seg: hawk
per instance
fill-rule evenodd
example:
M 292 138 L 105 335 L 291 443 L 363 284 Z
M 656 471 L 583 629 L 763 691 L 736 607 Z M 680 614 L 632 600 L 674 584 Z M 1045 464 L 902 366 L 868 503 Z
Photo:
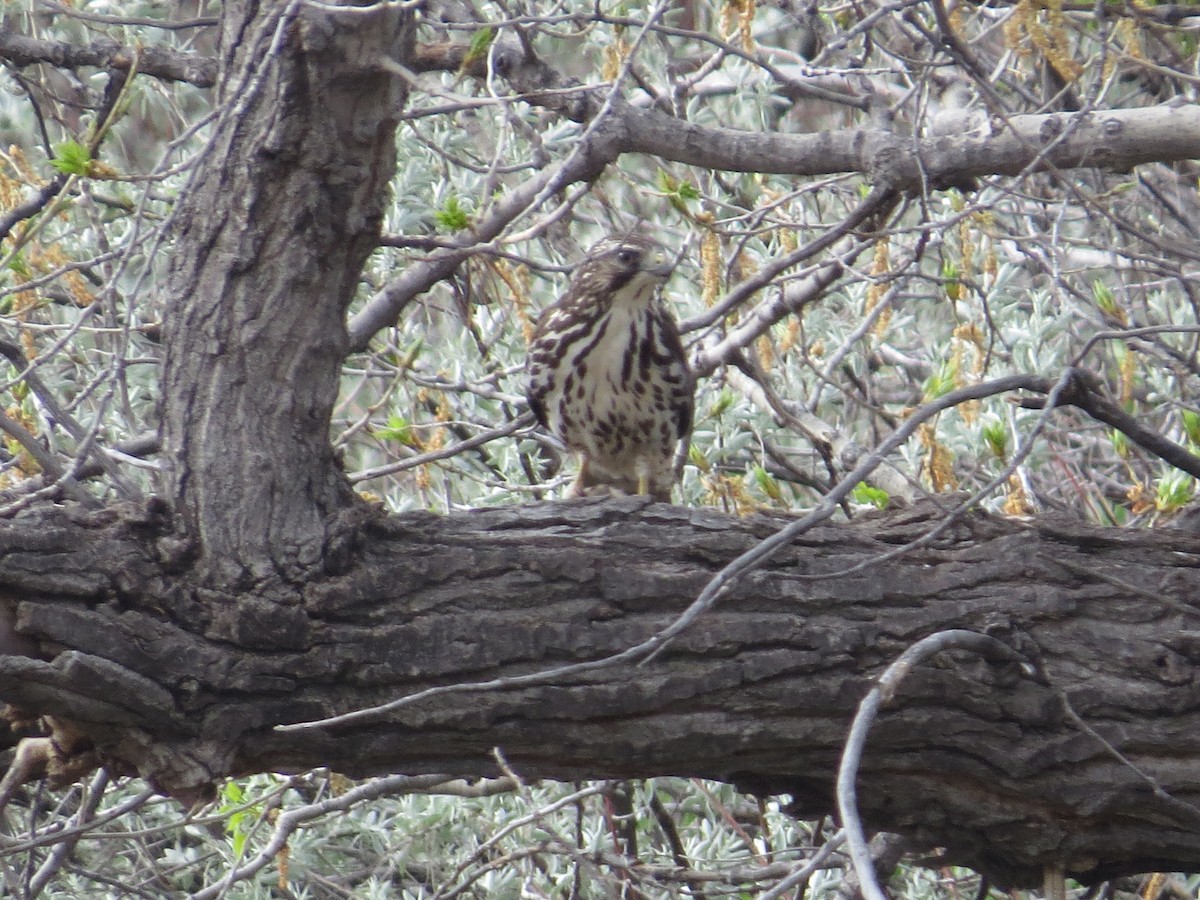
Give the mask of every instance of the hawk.
M 581 457 L 580 473 L 566 496 L 585 496 L 598 490 L 619 494 L 647 494 L 662 502 L 669 502 L 676 477 L 674 462 L 677 443 L 691 434 L 694 384 L 673 314 L 661 303 L 660 290 L 673 268 L 662 248 L 641 235 L 627 234 L 609 237 L 594 246 L 574 274 L 565 294 L 539 316 L 526 362 L 528 401 L 539 422 Z

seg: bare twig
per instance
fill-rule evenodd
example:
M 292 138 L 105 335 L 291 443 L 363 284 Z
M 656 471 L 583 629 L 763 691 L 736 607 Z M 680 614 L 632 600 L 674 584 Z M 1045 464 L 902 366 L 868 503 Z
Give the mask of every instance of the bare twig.
M 416 455 L 394 463 L 390 463 L 349 474 L 350 481 L 355 483 L 392 474 L 440 460 L 452 457 L 484 445 L 502 437 L 506 437 L 534 424 L 533 414 L 526 412 L 503 426 L 483 432 L 469 439 L 432 451 Z
M 1095 375 L 1082 369 L 1072 369 L 1073 377 L 1059 400 L 1061 404 L 1074 406 L 1093 418 L 1118 430 L 1140 446 L 1177 468 L 1200 479 L 1200 457 L 1156 431 L 1143 425 L 1103 393 L 1103 386 Z M 1049 394 L 1052 383 L 1047 379 L 1031 379 L 1029 389 Z M 1023 407 L 1038 409 L 1044 407 L 1044 402 L 1034 398 L 1019 401 Z
M 837 803 L 852 862 L 865 900 L 888 900 L 877 880 L 865 832 L 857 811 L 856 779 L 867 736 L 881 706 L 892 699 L 903 680 L 914 667 L 936 653 L 951 649 L 969 650 L 989 658 L 1019 664 L 1031 675 L 1034 671 L 1019 653 L 993 637 L 975 632 L 955 629 L 935 633 L 910 646 L 885 671 L 860 703 L 845 744 L 837 778 Z
M 440 775 L 408 776 L 398 775 L 376 779 L 351 789 L 338 796 L 280 813 L 277 818 L 271 836 L 260 851 L 240 866 L 230 870 L 220 881 L 192 894 L 188 900 L 211 900 L 224 894 L 230 886 L 254 875 L 273 860 L 286 845 L 289 838 L 302 825 L 334 812 L 344 811 L 360 803 L 384 797 L 413 793 L 442 793 L 463 796 L 483 796 L 512 790 L 513 785 L 509 779 L 497 779 L 472 785 L 452 776 Z

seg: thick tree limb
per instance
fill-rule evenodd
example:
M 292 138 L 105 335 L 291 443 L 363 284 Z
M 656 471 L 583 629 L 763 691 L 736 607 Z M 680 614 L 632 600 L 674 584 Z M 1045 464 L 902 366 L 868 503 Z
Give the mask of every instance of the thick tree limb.
M 99 36 L 89 44 L 77 44 L 33 38 L 7 31 L 0 31 L 0 57 L 18 67 L 42 63 L 69 69 L 89 67 L 113 69 L 128 72 L 135 67 L 137 72 L 166 80 L 184 82 L 203 88 L 212 87 L 215 83 L 217 65 L 214 59 L 178 53 L 150 46 L 133 49 Z
M 253 600 L 217 605 L 155 562 L 154 520 L 74 521 L 49 511 L 3 526 L 0 580 L 20 633 L 39 642 L 50 663 L 9 657 L 0 670 L 0 698 L 69 719 L 91 736 L 101 757 L 119 770 L 136 769 L 162 788 L 189 796 L 222 774 L 329 766 L 354 775 L 398 771 L 496 775 L 495 745 L 523 776 L 560 778 L 695 775 L 729 780 L 758 791 L 792 793 L 799 811 L 816 815 L 830 810 L 837 761 L 855 705 L 882 669 L 919 638 L 952 627 L 988 634 L 1038 665 L 1044 684 L 1015 666 L 948 654 L 913 670 L 874 726 L 859 772 L 859 804 L 868 827 L 887 827 L 1007 883 L 1035 883 L 1051 860 L 1088 879 L 1144 869 L 1191 870 L 1200 866 L 1200 779 L 1192 738 L 1200 727 L 1195 671 L 1200 658 L 1200 553 L 1193 535 L 1173 531 L 1131 532 L 970 516 L 923 549 L 846 577 L 832 576 L 910 541 L 941 519 L 936 508 L 809 532 L 740 585 L 651 662 L 590 673 L 554 684 L 423 701 L 358 727 L 288 733 L 272 730 L 276 723 L 319 718 L 443 684 L 516 674 L 619 652 L 669 624 L 719 568 L 782 524 L 629 500 L 537 505 L 448 517 L 411 515 L 367 525 L 350 572 L 313 581 L 296 608 Z

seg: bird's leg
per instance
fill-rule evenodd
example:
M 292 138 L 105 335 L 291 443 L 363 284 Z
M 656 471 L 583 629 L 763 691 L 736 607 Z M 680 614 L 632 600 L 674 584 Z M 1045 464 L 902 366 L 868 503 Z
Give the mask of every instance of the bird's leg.
M 580 463 L 580 468 L 574 481 L 568 488 L 564 495 L 564 499 L 570 499 L 588 496 L 587 490 L 589 477 L 588 466 L 588 461 L 586 457 L 582 457 Z
M 638 496 L 648 495 L 651 493 L 650 486 L 650 466 L 648 461 L 644 459 L 639 459 L 636 466 L 638 483 L 637 492 Z

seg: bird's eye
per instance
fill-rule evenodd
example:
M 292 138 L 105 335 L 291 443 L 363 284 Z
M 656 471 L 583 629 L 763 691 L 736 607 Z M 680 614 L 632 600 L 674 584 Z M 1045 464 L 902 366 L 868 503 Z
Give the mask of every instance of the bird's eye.
M 637 251 L 627 248 L 622 248 L 617 254 L 619 261 L 623 264 L 628 265 L 636 261 L 638 257 Z

